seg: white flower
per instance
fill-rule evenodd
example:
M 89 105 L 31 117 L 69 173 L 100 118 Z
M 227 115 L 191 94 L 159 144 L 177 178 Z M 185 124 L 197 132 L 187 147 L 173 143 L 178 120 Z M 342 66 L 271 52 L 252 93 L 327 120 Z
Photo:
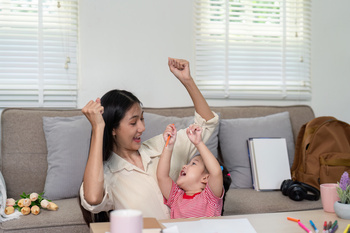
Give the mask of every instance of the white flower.
M 47 208 L 49 204 L 49 201 L 45 199 L 41 201 L 40 204 L 42 208 Z
M 29 198 L 25 198 L 23 202 L 23 206 L 25 207 L 29 207 L 31 204 L 31 200 Z
M 6 201 L 6 206 L 14 206 L 15 204 L 15 200 L 12 198 L 8 198 Z
M 32 202 L 37 200 L 38 198 L 38 194 L 34 192 L 30 194 L 30 199 Z

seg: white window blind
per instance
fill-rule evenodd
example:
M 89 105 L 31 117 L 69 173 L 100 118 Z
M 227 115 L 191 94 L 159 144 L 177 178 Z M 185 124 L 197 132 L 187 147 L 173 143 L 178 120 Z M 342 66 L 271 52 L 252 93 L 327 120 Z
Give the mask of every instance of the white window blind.
M 0 0 L 0 108 L 21 106 L 26 107 L 77 107 L 77 62 L 78 22 L 78 0 L 63 1 L 43 0 Z
M 196 59 L 196 81 L 204 96 L 208 98 L 257 99 L 291 99 L 306 100 L 311 98 L 310 68 L 311 12 L 311 0 L 279 0 L 263 1 L 241 0 L 195 0 L 195 37 Z

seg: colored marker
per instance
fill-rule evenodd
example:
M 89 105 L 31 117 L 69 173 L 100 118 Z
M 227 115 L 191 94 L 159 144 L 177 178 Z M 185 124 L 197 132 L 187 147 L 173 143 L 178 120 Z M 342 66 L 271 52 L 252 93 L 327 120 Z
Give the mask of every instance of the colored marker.
M 314 229 L 316 233 L 318 233 L 319 232 L 312 220 L 310 220 L 310 223 L 311 225 Z
M 332 221 L 329 221 L 326 228 L 326 233 L 327 233 L 331 232 L 329 230 L 332 225 Z
M 303 224 L 299 221 L 298 223 L 300 227 L 301 226 L 306 232 L 311 233 L 313 232 L 310 230 Z
M 166 142 L 165 147 L 167 147 L 168 143 L 169 143 L 171 136 L 169 135 Z M 173 123 L 172 125 L 174 125 Z
M 300 219 L 296 219 L 291 217 L 287 217 L 287 219 L 295 222 L 300 222 Z
M 334 233 L 338 228 L 338 225 L 334 225 L 336 226 L 332 227 L 331 231 L 330 232 L 330 233 Z
M 327 221 L 325 221 L 324 224 L 323 229 L 323 233 L 326 233 L 327 227 Z
M 350 232 L 350 224 L 348 224 L 346 228 L 343 232 L 343 233 L 347 233 Z
M 332 232 L 333 228 L 337 225 L 337 221 L 336 219 L 330 228 L 329 227 L 329 232 Z
M 332 221 L 329 221 L 328 223 L 327 230 L 329 230 L 330 229 L 332 225 Z
M 326 231 L 324 232 L 329 233 L 329 230 L 332 224 L 332 223 L 333 222 L 329 221 L 326 226 Z
M 171 136 L 169 135 L 167 139 L 165 147 L 167 147 L 168 144 Z

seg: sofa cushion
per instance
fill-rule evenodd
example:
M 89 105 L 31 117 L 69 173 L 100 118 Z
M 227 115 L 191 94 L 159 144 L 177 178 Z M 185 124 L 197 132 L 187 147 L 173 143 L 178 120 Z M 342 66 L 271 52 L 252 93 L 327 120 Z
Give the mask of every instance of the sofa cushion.
M 283 195 L 281 191 L 267 191 L 259 192 L 253 189 L 231 189 L 226 193 L 226 197 L 224 205 L 224 215 L 250 214 L 263 213 L 272 213 L 290 211 L 297 211 L 317 209 L 322 209 L 322 203 L 321 199 L 314 201 L 310 201 L 305 199 L 301 201 L 293 201 L 288 197 Z
M 142 142 L 147 140 L 155 136 L 163 133 L 167 125 L 174 123 L 177 130 L 187 128 L 189 125 L 194 123 L 194 116 L 182 117 L 161 116 L 161 115 L 150 113 L 144 112 L 145 125 L 146 129 L 143 133 L 141 138 Z M 206 143 L 207 147 L 213 153 L 215 157 L 218 157 L 218 141 L 219 125 L 218 125 Z M 219 116 L 220 118 L 220 113 L 217 113 Z
M 82 180 L 88 156 L 91 133 L 91 125 L 85 116 L 81 115 L 82 116 L 64 117 L 43 117 L 43 127 L 47 144 L 48 156 L 47 154 L 48 168 L 45 184 L 44 193 L 45 197 L 52 200 L 67 198 L 77 197 Z
M 229 171 L 232 179 L 231 188 L 252 188 L 252 181 L 250 164 L 248 155 L 247 140 L 251 137 L 281 137 L 286 139 L 290 166 L 293 162 L 294 152 L 294 142 L 291 124 L 288 112 L 284 112 L 262 117 L 250 118 L 224 119 L 220 120 L 220 127 L 219 134 L 220 146 L 224 163 Z

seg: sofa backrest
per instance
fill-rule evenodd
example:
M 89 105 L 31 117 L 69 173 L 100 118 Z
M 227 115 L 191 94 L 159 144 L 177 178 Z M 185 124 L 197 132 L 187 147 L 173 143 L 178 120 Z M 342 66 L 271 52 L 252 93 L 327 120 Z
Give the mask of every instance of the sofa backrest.
M 294 138 L 296 140 L 299 131 L 302 125 L 306 123 L 315 117 L 314 113 L 311 107 L 306 105 L 294 105 L 290 106 L 233 106 L 215 107 L 211 107 L 212 111 L 219 113 L 222 119 L 243 118 L 251 118 L 265 116 L 269 115 L 288 111 L 290 115 Z M 165 116 L 173 116 L 180 117 L 189 116 L 193 116 L 194 107 L 179 107 L 177 108 L 144 108 L 144 111 Z
M 80 115 L 82 114 L 80 109 L 69 110 L 65 109 L 39 108 L 9 108 L 2 111 L 1 124 L 1 152 L 0 169 L 5 179 L 8 197 L 17 197 L 25 191 L 26 193 L 35 192 L 40 192 L 44 190 L 47 168 L 48 168 L 47 159 L 47 151 L 45 135 L 43 129 L 43 116 L 49 117 L 58 116 L 66 117 Z M 304 105 L 297 105 L 295 106 L 240 106 L 212 107 L 212 110 L 220 113 L 221 118 L 225 119 L 238 118 L 250 118 L 254 117 L 265 116 L 276 113 L 288 111 L 289 113 L 295 139 L 301 126 L 315 117 L 311 107 Z M 165 116 L 175 116 L 180 117 L 189 116 L 193 116 L 194 111 L 194 107 L 162 108 L 151 108 L 143 107 L 145 112 L 157 114 Z
M 41 192 L 44 190 L 46 175 L 48 166 L 47 159 L 47 151 L 45 135 L 43 129 L 43 116 L 51 117 L 58 116 L 68 117 L 82 114 L 80 110 L 62 110 L 46 108 L 9 108 L 2 111 L 1 122 L 1 163 L 0 168 L 5 180 L 8 197 L 18 198 L 21 193 Z

